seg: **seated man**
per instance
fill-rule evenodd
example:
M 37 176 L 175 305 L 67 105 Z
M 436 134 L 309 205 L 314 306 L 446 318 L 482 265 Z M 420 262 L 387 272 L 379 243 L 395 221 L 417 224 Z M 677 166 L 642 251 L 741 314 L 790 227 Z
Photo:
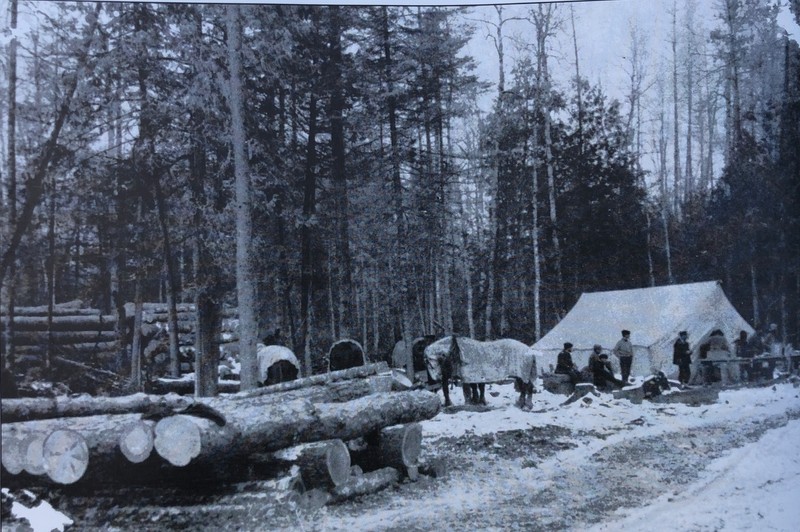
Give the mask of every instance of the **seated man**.
M 624 387 L 625 383 L 621 380 L 616 378 L 614 374 L 610 363 L 608 359 L 608 354 L 601 352 L 601 346 L 595 345 L 590 365 L 593 376 L 593 383 L 598 389 L 605 390 L 609 390 L 611 383 L 620 388 Z
M 577 384 L 580 380 L 580 372 L 578 368 L 574 363 L 572 359 L 571 354 L 573 348 L 573 344 L 569 342 L 564 343 L 564 349 L 557 355 L 557 364 L 555 369 L 555 373 L 568 375 L 572 384 Z

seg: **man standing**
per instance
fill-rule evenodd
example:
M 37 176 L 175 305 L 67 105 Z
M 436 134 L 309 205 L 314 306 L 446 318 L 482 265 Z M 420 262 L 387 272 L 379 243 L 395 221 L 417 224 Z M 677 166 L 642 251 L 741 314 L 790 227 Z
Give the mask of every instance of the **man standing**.
M 626 384 L 628 384 L 633 360 L 633 348 L 630 339 L 631 332 L 628 330 L 621 330 L 622 338 L 618 341 L 613 350 L 613 353 L 619 358 L 622 380 Z
M 677 365 L 679 369 L 679 381 L 682 387 L 688 386 L 691 374 L 691 351 L 688 342 L 688 335 L 687 331 L 680 331 L 678 339 L 674 342 L 673 357 L 673 364 Z

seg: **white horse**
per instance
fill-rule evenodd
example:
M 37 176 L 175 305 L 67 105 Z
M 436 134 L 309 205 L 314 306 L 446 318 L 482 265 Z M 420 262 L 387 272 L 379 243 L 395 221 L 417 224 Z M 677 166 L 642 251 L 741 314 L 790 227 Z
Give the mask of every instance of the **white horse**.
M 464 386 L 465 400 L 477 404 L 486 404 L 485 395 L 485 383 L 498 382 L 511 377 L 515 378 L 516 387 L 520 394 L 519 405 L 530 405 L 530 397 L 534 390 L 534 383 L 537 376 L 536 358 L 531 348 L 523 343 L 512 339 L 505 339 L 483 342 L 463 337 L 453 336 L 436 341 L 425 349 L 425 357 L 429 373 L 433 380 L 441 380 L 446 406 L 451 406 L 448 386 L 450 379 L 458 378 Z

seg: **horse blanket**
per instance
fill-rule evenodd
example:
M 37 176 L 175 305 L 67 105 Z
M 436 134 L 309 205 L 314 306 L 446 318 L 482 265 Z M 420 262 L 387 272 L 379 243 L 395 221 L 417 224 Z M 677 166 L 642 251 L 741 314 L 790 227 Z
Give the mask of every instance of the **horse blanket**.
M 532 349 L 523 343 L 512 339 L 505 339 L 483 342 L 463 337 L 456 337 L 460 361 L 453 361 L 453 377 L 459 377 L 463 383 L 483 383 L 498 382 L 511 377 L 518 377 L 526 383 L 534 382 L 537 377 L 537 368 L 536 359 Z M 425 357 L 431 377 L 435 380 L 441 380 L 441 365 L 447 358 L 451 348 L 453 337 L 446 337 L 435 342 L 425 349 Z
M 284 360 L 290 363 L 299 370 L 300 368 L 299 361 L 291 350 L 285 347 L 276 345 L 265 345 L 259 342 L 257 345 L 257 359 L 259 382 L 266 382 L 268 378 L 268 372 L 270 367 L 279 361 Z

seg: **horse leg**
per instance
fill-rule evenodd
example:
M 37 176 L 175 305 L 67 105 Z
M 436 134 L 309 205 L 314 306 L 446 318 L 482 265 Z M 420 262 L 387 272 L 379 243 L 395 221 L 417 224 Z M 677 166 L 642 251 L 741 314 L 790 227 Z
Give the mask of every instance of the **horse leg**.
M 448 407 L 453 405 L 450 399 L 449 392 L 449 384 L 447 376 L 443 374 L 441 380 L 442 385 L 442 389 L 445 401 L 444 407 Z
M 462 383 L 462 389 L 464 397 L 465 404 L 474 404 L 474 400 L 471 385 L 466 383 Z
M 483 405 L 487 404 L 485 397 L 485 383 L 479 383 L 477 385 L 477 389 L 473 388 L 475 395 L 476 402 Z M 479 390 L 479 396 L 477 395 Z M 476 385 L 473 385 L 474 388 Z

